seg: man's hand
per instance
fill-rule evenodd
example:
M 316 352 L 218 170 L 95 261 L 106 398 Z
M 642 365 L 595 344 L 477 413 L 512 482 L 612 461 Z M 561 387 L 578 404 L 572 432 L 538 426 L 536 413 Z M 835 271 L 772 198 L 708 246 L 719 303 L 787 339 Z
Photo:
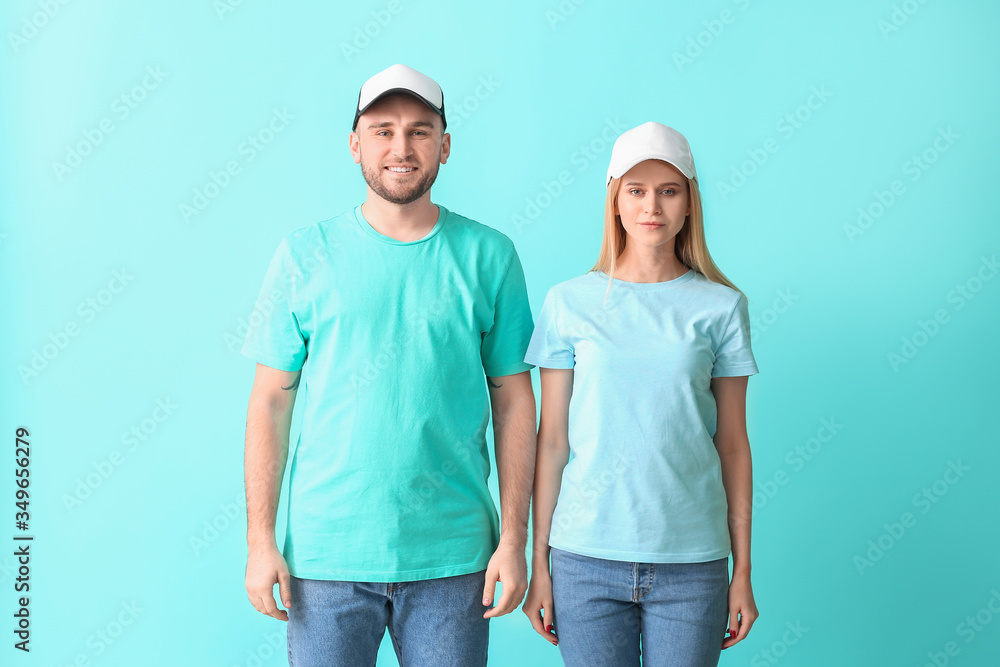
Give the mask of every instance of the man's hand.
M 515 543 L 502 541 L 490 560 L 486 573 L 486 579 L 483 598 L 483 604 L 488 606 L 493 600 L 496 586 L 498 579 L 503 586 L 502 596 L 498 604 L 484 613 L 484 618 L 490 618 L 504 615 L 510 613 L 521 603 L 527 589 L 527 565 L 523 546 L 518 547 Z
M 291 607 L 290 578 L 286 563 L 281 553 L 276 546 L 250 552 L 246 572 L 246 588 L 249 600 L 257 611 L 283 621 L 288 621 L 287 611 L 278 609 L 273 594 L 273 585 L 279 583 L 279 594 L 283 604 L 286 609 Z

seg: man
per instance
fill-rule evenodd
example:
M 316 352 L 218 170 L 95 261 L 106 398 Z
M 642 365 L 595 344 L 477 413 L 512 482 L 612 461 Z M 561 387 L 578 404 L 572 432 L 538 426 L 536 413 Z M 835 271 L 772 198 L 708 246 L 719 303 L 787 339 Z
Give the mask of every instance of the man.
M 432 79 L 404 65 L 395 65 L 371 77 L 361 88 L 349 148 L 368 185 L 366 202 L 331 219 L 293 231 L 282 239 L 269 267 L 242 353 L 258 362 L 248 412 L 245 458 L 249 549 L 245 588 L 256 610 L 287 622 L 289 661 L 296 666 L 372 665 L 387 626 L 399 661 L 406 665 L 485 665 L 489 620 L 517 608 L 526 590 L 525 543 L 535 444 L 535 403 L 524 355 L 533 327 L 520 260 L 506 235 L 430 202 L 430 188 L 450 152 L 441 88 Z M 275 515 L 287 454 L 292 409 L 299 386 L 307 390 L 301 432 L 291 464 L 287 530 L 283 552 L 275 544 Z M 492 411 L 502 517 L 500 524 L 487 486 L 490 464 L 484 435 Z M 286 611 L 278 608 L 272 593 L 276 582 Z M 500 601 L 493 601 L 497 581 L 503 585 Z

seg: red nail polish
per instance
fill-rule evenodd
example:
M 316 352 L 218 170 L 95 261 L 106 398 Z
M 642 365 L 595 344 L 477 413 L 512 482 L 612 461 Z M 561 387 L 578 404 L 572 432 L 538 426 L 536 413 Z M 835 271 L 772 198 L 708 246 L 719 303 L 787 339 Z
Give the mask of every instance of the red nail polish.
M 545 628 L 546 632 L 551 632 L 551 627 L 552 629 L 551 623 L 550 625 L 546 625 Z

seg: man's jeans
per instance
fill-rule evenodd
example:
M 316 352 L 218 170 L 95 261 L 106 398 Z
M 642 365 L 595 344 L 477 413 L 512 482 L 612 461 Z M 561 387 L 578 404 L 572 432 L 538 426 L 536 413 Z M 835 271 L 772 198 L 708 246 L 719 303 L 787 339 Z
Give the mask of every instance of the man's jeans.
M 289 667 L 366 667 L 375 665 L 379 647 L 387 627 L 399 662 L 406 667 L 484 667 L 487 661 L 489 620 L 482 617 L 488 608 L 482 604 L 486 571 L 421 581 L 395 583 L 373 583 L 304 579 L 291 576 L 291 606 L 288 611 L 287 638 Z
M 728 557 L 706 562 L 682 563 L 643 563 L 607 560 L 575 554 L 552 547 L 551 552 L 551 572 L 553 599 L 553 625 L 561 655 L 567 667 L 637 667 L 641 664 L 645 667 L 716 667 L 728 624 Z

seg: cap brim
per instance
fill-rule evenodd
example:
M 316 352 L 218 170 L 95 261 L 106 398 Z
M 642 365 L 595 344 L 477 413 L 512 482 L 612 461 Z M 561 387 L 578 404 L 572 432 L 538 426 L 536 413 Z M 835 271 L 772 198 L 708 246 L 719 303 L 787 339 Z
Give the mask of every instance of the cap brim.
M 690 175 L 685 172 L 684 168 L 672 161 L 664 158 L 662 155 L 652 154 L 654 155 L 645 155 L 638 157 L 633 161 L 622 169 L 618 175 L 609 174 L 606 180 L 606 187 L 612 178 L 620 178 L 632 168 L 645 160 L 654 159 L 660 160 L 669 164 L 682 173 L 682 175 L 691 180 L 697 181 L 697 174 Z
M 438 108 L 431 102 L 422 96 L 410 89 L 404 88 L 392 88 L 381 93 L 370 101 L 367 105 L 357 110 L 352 129 L 356 129 L 358 120 L 370 107 L 383 98 L 389 95 L 397 93 L 403 93 L 408 94 L 420 100 L 429 108 L 441 117 L 444 123 L 444 110 Z

